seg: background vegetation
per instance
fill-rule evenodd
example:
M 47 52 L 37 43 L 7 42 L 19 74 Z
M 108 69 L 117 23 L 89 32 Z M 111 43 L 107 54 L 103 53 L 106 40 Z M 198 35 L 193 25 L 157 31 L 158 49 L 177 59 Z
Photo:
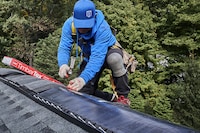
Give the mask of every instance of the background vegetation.
M 139 63 L 136 72 L 129 75 L 131 90 L 129 97 L 131 101 L 131 108 L 166 120 L 193 128 L 200 129 L 200 64 L 200 1 L 196 0 L 164 0 L 160 1 L 154 0 L 117 0 L 113 1 L 103 0 L 94 0 L 97 8 L 103 11 L 109 24 L 117 30 L 116 36 L 118 40 L 127 51 L 135 55 Z M 58 77 L 57 52 L 63 22 L 72 14 L 73 5 L 77 0 L 50 0 L 46 1 L 36 0 L 2 0 L 0 3 L 0 58 L 2 59 L 5 55 L 16 58 L 57 79 L 64 83 L 68 83 Z M 109 70 L 105 70 L 99 84 L 100 87 L 106 91 L 111 91 L 111 86 L 109 82 Z M 1 67 L 8 67 L 1 63 L 0 64 Z M 76 72 L 77 67 L 74 72 Z

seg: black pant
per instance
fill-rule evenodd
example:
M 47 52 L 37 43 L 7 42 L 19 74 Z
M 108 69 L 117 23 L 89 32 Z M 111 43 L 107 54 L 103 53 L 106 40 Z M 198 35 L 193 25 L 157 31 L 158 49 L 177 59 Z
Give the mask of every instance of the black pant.
M 98 90 L 98 83 L 102 73 L 105 68 L 108 68 L 112 70 L 108 65 L 105 58 L 105 61 L 103 65 L 98 73 L 96 73 L 95 77 L 90 80 L 80 91 L 81 92 L 96 96 L 108 101 L 110 101 L 111 100 L 113 95 L 107 92 L 104 92 L 100 90 Z M 118 95 L 122 95 L 126 97 L 127 97 L 129 92 L 130 92 L 130 87 L 128 85 L 128 77 L 127 73 L 119 77 L 113 77 L 114 83 L 116 87 L 116 89 L 115 89 Z M 106 58 L 111 54 L 115 52 L 119 53 L 122 57 L 123 55 L 121 49 L 116 48 L 116 49 L 109 48 L 108 53 L 107 52 Z M 80 71 L 79 75 L 82 72 L 87 64 L 87 61 L 83 60 L 83 61 L 80 66 Z

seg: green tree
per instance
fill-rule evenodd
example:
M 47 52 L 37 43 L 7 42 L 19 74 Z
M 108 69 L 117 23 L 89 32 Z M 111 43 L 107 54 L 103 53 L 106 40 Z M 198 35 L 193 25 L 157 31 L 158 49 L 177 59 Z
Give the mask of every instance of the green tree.
M 188 1 L 180 0 L 174 1 L 172 0 L 158 1 L 152 0 L 154 1 L 149 1 L 145 3 L 150 6 L 150 11 L 155 15 L 154 22 L 158 22 L 159 25 L 156 32 L 157 34 L 157 38 L 159 41 L 159 45 L 166 51 L 162 53 L 164 54 L 163 55 L 168 58 L 169 66 L 166 70 L 168 72 L 160 73 L 162 78 L 163 77 L 170 79 L 172 77 L 177 75 L 183 71 L 182 68 L 184 67 L 184 63 L 185 57 L 189 57 L 193 54 L 199 56 L 200 40 L 200 25 L 199 20 L 200 22 L 200 17 L 199 13 L 200 11 L 200 7 L 199 9 L 200 2 L 195 0 Z
M 74 70 L 73 72 L 74 74 L 70 76 L 67 80 L 59 78 L 58 74 L 58 70 L 57 55 L 57 51 L 60 40 L 61 32 L 61 28 L 59 28 L 56 30 L 53 31 L 55 32 L 48 34 L 48 36 L 44 38 L 40 38 L 40 39 L 36 44 L 34 55 L 34 67 L 44 73 L 55 78 L 55 79 L 59 80 L 64 83 L 66 83 L 75 76 L 77 70 Z M 66 12 L 66 15 L 62 16 L 64 18 L 60 20 L 57 18 L 60 22 L 58 27 L 62 27 L 62 24 L 63 26 L 65 20 L 72 15 L 73 5 L 76 2 L 74 1 L 66 1 L 66 7 L 62 9 L 62 12 Z M 61 8 L 57 8 L 58 11 Z M 77 66 L 77 65 L 78 64 L 74 65 Z M 60 4 L 62 3 L 61 1 Z
M 113 27 L 117 29 L 117 33 L 116 36 L 121 45 L 126 49 L 129 53 L 134 54 L 139 63 L 136 72 L 132 74 L 129 74 L 130 83 L 129 83 L 132 89 L 129 97 L 131 100 L 131 107 L 140 111 L 165 119 L 173 121 L 172 116 L 173 111 L 172 111 L 170 103 L 170 99 L 166 97 L 165 89 L 165 85 L 159 85 L 157 82 L 155 77 L 157 72 L 163 67 L 162 64 L 158 63 L 162 58 L 157 58 L 157 56 L 163 52 L 156 39 L 156 34 L 157 24 L 152 22 L 155 16 L 151 14 L 149 8 L 142 3 L 139 2 L 134 4 L 132 1 L 119 0 L 116 1 L 112 1 L 104 3 L 100 2 L 95 2 L 97 3 L 97 7 L 103 11 L 109 24 Z M 106 90 L 110 88 L 109 81 L 109 77 L 107 74 L 111 73 L 106 71 L 103 76 L 100 83 L 101 87 L 106 88 Z M 150 66 L 147 64 L 151 64 Z
M 118 0 L 114 1 L 104 0 L 96 0 L 97 9 L 101 9 L 104 12 L 106 19 L 111 26 L 117 30 L 116 38 L 129 53 L 134 54 L 139 63 L 136 72 L 129 75 L 131 90 L 129 97 L 132 103 L 131 108 L 147 113 L 160 118 L 165 119 L 199 129 L 199 88 L 199 65 L 200 41 L 200 14 L 200 1 L 194 0 L 187 1 L 183 0 L 165 0 L 161 1 L 153 0 L 149 1 L 137 0 Z M 0 2 L 0 55 L 1 59 L 5 55 L 11 56 L 21 60 L 26 63 L 32 65 L 37 69 L 65 83 L 68 81 L 57 78 L 58 69 L 56 56 L 61 32 L 61 27 L 65 20 L 72 14 L 73 6 L 76 1 L 64 0 L 52 0 L 46 1 L 32 0 L 28 1 L 24 0 L 4 0 Z M 111 91 L 110 76 L 110 70 L 105 70 L 99 84 L 100 87 L 107 91 Z M 76 75 L 70 77 L 72 78 Z M 76 73 L 75 69 L 74 74 Z
M 59 28 L 51 34 L 46 38 L 45 39 L 41 39 L 37 44 L 37 47 L 35 48 L 34 61 L 34 67 L 42 72 L 46 74 L 54 77 L 58 77 L 58 73 L 57 56 L 57 50 L 56 50 L 58 46 L 59 42 L 60 32 L 61 34 L 61 29 Z
M 30 65 L 33 65 L 34 48 L 36 47 L 36 44 L 39 40 L 44 38 L 48 36 L 48 34 L 53 32 L 57 27 L 58 26 L 60 26 L 61 21 L 64 21 L 65 16 L 69 11 L 66 8 L 66 1 L 62 0 L 58 2 L 54 0 L 46 1 L 32 0 L 28 1 L 24 0 L 18 1 L 19 0 L 5 1 L 3 0 L 1 4 L 1 9 L 2 11 L 0 15 L 3 18 L 0 27 L 1 25 L 1 36 L 2 34 L 1 40 L 4 44 L 8 44 L 6 45 L 1 45 L 3 50 L 4 50 L 4 54 L 17 58 Z M 66 9 L 67 10 L 60 10 L 60 8 Z M 68 3 L 73 3 L 70 1 L 68 1 Z
M 198 76 L 194 76 L 195 72 L 198 73 L 198 68 L 195 64 L 200 60 L 192 57 L 199 57 L 200 39 L 199 41 L 200 35 L 200 14 L 199 16 L 200 8 L 200 1 L 192 0 L 191 1 L 177 0 L 178 1 L 168 0 L 160 1 L 152 0 L 144 3 L 147 5 L 149 5 L 151 13 L 155 15 L 154 22 L 157 22 L 159 25 L 156 32 L 157 34 L 157 39 L 165 52 L 163 54 L 166 60 L 168 65 L 158 73 L 156 78 L 158 79 L 159 83 L 165 84 L 169 84 L 169 89 L 168 91 L 170 95 L 169 97 L 172 101 L 172 106 L 175 113 L 174 116 L 175 121 L 182 124 L 193 127 L 198 128 L 199 118 L 197 114 L 199 113 L 199 107 L 196 107 L 196 104 L 200 104 L 193 101 L 195 95 L 197 101 L 198 100 L 197 89 L 199 85 L 195 82 L 198 82 L 199 78 Z M 184 81 L 179 81 L 183 73 L 188 76 L 184 76 Z M 192 62 L 188 60 L 193 60 Z
M 169 85 L 169 92 L 171 93 L 170 97 L 174 111 L 174 116 L 177 122 L 187 126 L 192 127 L 198 129 L 200 129 L 200 115 L 199 117 L 200 109 L 200 81 L 199 83 L 200 75 L 200 64 L 199 66 L 200 60 L 196 58 L 194 59 L 190 58 L 185 61 L 186 63 L 186 65 L 184 69 L 186 71 L 182 74 L 184 75 L 180 78 L 178 83 L 176 83 Z
M 11 42 L 9 35 L 9 33 L 4 32 L 3 28 L 5 21 L 9 18 L 9 14 L 11 14 L 12 9 L 11 7 L 13 6 L 12 2 L 8 1 L 1 1 L 0 4 L 0 58 L 2 59 L 4 55 L 7 55 L 8 51 L 6 51 L 6 47 L 7 48 L 10 46 Z

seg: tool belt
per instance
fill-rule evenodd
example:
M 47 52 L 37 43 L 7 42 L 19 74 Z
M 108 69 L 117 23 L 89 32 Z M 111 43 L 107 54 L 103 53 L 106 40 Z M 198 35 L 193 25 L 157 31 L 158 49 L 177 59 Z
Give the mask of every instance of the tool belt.
M 110 48 L 118 48 L 122 50 L 123 56 L 123 61 L 127 71 L 131 73 L 135 72 L 135 70 L 137 66 L 138 62 L 135 58 L 133 54 L 129 54 L 126 50 L 125 52 L 125 48 L 124 50 L 123 47 L 119 44 L 120 43 L 116 41 L 116 43 Z

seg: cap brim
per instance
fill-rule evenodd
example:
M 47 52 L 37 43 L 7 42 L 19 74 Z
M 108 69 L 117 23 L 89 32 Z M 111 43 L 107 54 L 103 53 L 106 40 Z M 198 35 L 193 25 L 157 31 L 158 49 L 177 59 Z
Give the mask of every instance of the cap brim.
M 86 20 L 82 20 L 74 18 L 74 24 L 75 28 L 92 28 L 93 27 L 95 22 L 95 18 L 88 19 Z

